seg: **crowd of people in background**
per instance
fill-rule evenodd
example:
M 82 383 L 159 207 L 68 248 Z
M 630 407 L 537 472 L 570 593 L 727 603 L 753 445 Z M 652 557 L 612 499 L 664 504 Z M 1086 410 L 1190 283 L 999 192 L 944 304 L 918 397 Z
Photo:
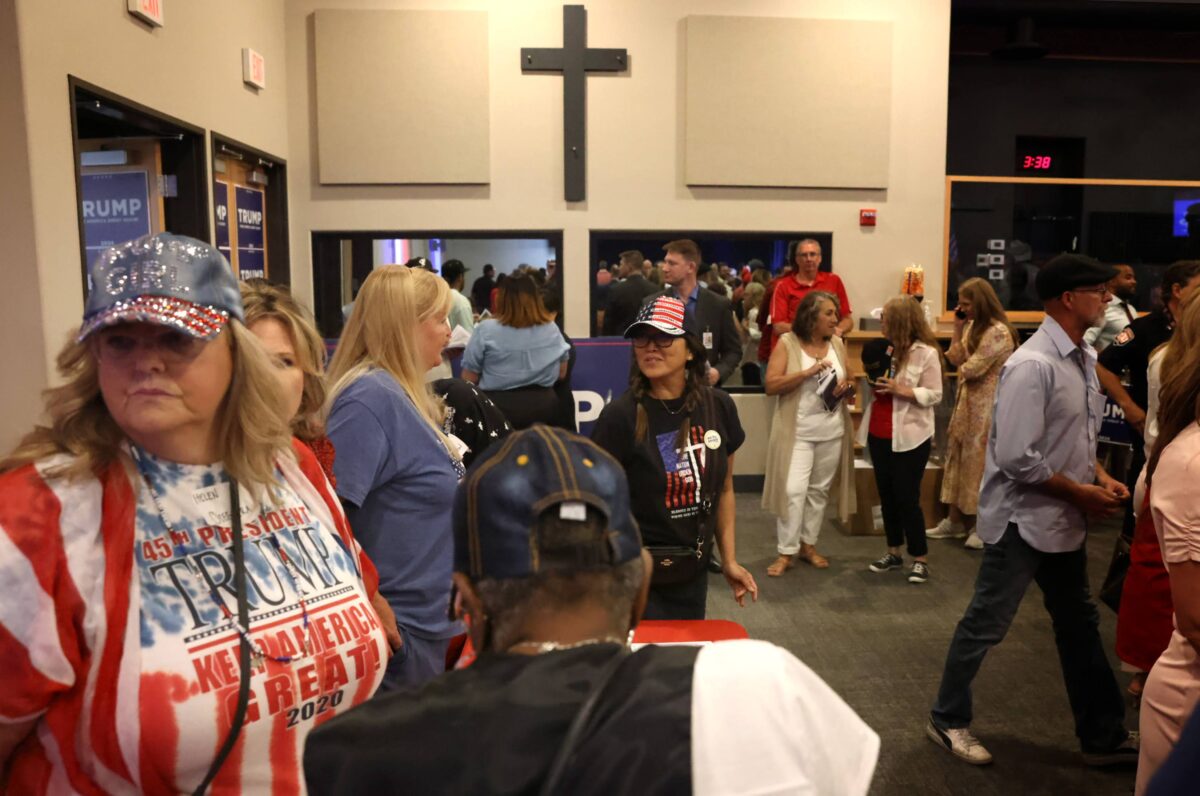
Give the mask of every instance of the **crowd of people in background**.
M 799 562 L 824 571 L 831 561 L 816 549 L 828 513 L 847 523 L 854 507 L 856 445 L 872 464 L 887 552 L 865 566 L 876 574 L 905 568 L 908 583 L 930 581 L 929 539 L 953 538 L 983 552 L 974 592 L 953 637 L 924 734 L 972 765 L 993 760 L 972 730 L 971 686 L 989 649 L 1002 641 L 1030 583 L 1038 583 L 1050 616 L 1084 761 L 1095 766 L 1138 762 L 1137 793 L 1163 793 L 1196 777 L 1200 668 L 1200 262 L 1176 262 L 1163 275 L 1162 307 L 1138 317 L 1133 270 L 1066 253 L 1042 265 L 1034 281 L 1046 318 L 1024 345 L 989 281 L 962 282 L 946 350 L 915 297 L 889 298 L 858 373 L 843 339 L 854 326 L 845 284 L 822 266 L 819 241 L 793 241 L 780 270 L 706 262 L 693 240 L 669 241 L 658 264 L 630 249 L 598 285 L 597 330 L 630 340 L 630 388 L 603 408 L 588 441 L 578 436 L 569 386 L 575 346 L 561 329 L 558 264 L 499 274 L 488 264 L 467 292 L 467 264 L 448 259 L 437 274 L 425 258 L 375 268 L 356 294 L 330 362 L 310 314 L 282 287 L 258 279 L 240 284 L 218 250 L 166 232 L 112 248 L 93 262 L 83 323 L 59 355 L 60 384 L 46 393 L 46 419 L 0 462 L 0 564 L 12 596 L 0 608 L 0 652 L 12 674 L 0 699 L 0 765 L 13 792 L 158 790 L 335 793 L 375 786 L 430 790 L 454 781 L 464 791 L 622 786 L 611 767 L 582 762 L 576 748 L 617 748 L 634 732 L 660 750 L 638 771 L 717 792 L 785 792 L 805 781 L 821 793 L 866 793 L 880 740 L 829 688 L 784 649 L 754 641 L 702 650 L 627 649 L 640 619 L 703 620 L 713 568 L 742 607 L 759 600 L 757 580 L 739 559 L 734 460 L 747 437 L 726 384 L 761 384 L 775 399 L 761 505 L 775 517 L 776 555 L 764 572 L 781 578 Z M 1104 651 L 1085 567 L 1088 525 L 1126 510 L 1130 565 L 1119 600 L 1118 655 L 1135 674 L 1128 691 L 1141 699 L 1141 737 L 1126 730 L 1124 700 Z M 945 519 L 928 529 L 920 497 L 950 368 L 957 382 L 942 457 Z M 1123 483 L 1096 458 L 1106 391 L 1135 429 L 1134 463 Z M 521 764 L 498 770 L 462 764 L 515 742 L 527 751 Z M 601 696 L 616 719 L 593 720 Z M 851 407 L 864 398 L 856 436 Z

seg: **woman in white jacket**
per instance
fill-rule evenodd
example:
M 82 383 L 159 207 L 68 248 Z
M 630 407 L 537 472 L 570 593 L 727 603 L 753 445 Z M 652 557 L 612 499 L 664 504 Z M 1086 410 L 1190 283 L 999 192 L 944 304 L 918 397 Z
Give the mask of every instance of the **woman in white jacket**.
M 925 583 L 929 577 L 925 523 L 920 503 L 921 482 L 929 456 L 934 429 L 934 408 L 943 398 L 941 351 L 917 301 L 909 296 L 898 296 L 885 303 L 882 318 L 882 333 L 891 343 L 891 363 L 887 374 L 876 381 L 859 434 L 865 443 L 873 464 L 889 551 L 870 565 L 870 571 L 879 573 L 902 568 L 901 545 L 907 543 L 908 553 L 914 560 L 908 575 L 909 583 Z

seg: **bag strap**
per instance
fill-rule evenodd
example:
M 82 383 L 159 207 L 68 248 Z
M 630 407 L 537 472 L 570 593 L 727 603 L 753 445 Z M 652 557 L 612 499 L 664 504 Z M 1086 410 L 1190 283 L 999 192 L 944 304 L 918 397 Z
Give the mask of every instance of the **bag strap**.
M 710 465 L 705 468 L 702 480 L 702 494 L 715 505 L 716 501 L 715 495 L 723 486 L 723 472 L 721 477 L 722 484 L 713 484 L 714 473 L 717 468 L 713 466 L 718 458 L 718 453 L 724 446 L 726 440 L 722 439 L 722 444 L 715 449 L 710 459 Z M 717 414 L 713 388 L 709 387 L 703 390 L 704 400 L 704 425 L 707 430 L 716 430 L 716 420 Z M 725 466 L 720 469 L 727 469 L 728 458 L 722 456 L 722 462 Z
M 240 734 L 247 713 L 250 684 L 250 648 L 243 634 L 239 632 L 239 665 L 240 669 L 238 698 L 230 728 L 217 754 L 200 784 L 193 792 L 194 796 L 203 796 L 230 754 Z M 243 530 L 241 520 L 239 486 L 236 480 L 230 478 L 231 495 L 230 499 L 231 521 L 233 534 L 234 584 L 237 598 L 238 622 L 248 635 L 249 629 L 249 612 L 246 583 L 247 578 L 243 542 Z
M 631 656 L 626 649 L 622 649 L 609 661 L 601 672 L 582 706 L 576 714 L 566 733 L 564 742 L 560 747 L 539 792 L 540 796 L 550 796 L 556 792 L 569 763 L 598 704 L 601 695 L 624 662 Z

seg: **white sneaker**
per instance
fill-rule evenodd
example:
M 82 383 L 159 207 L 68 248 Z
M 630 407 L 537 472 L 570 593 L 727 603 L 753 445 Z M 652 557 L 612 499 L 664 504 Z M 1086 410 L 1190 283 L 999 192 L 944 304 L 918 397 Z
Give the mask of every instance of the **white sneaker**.
M 934 539 L 957 538 L 961 538 L 967 535 L 965 527 L 960 523 L 952 523 L 949 518 L 944 518 L 934 527 L 926 530 L 926 537 Z
M 972 531 L 965 541 L 964 546 L 965 548 L 975 550 L 981 550 L 984 548 L 984 544 L 976 532 Z
M 967 728 L 948 729 L 944 730 L 937 727 L 931 719 L 927 719 L 926 734 L 934 742 L 961 759 L 973 765 L 985 765 L 991 763 L 993 759 L 991 755 Z

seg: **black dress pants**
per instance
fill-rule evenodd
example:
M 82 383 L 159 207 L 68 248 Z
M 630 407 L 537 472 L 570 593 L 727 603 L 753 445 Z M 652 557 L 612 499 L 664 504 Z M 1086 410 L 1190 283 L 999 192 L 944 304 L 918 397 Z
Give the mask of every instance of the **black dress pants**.
M 898 547 L 907 541 L 907 551 L 910 556 L 919 557 L 927 554 L 926 524 L 920 504 L 921 484 L 931 449 L 931 439 L 909 451 L 895 453 L 892 449 L 892 440 L 868 435 L 868 446 L 872 461 L 877 488 L 880 495 L 881 507 L 888 547 Z

